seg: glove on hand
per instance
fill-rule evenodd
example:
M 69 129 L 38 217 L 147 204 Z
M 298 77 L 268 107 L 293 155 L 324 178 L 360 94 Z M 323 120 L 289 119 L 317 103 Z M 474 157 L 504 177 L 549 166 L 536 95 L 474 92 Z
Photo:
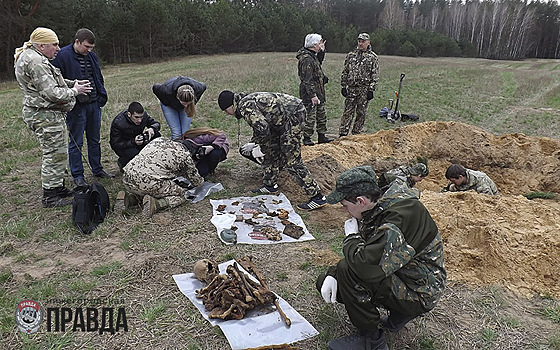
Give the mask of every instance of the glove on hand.
M 259 164 L 262 164 L 264 160 L 265 154 L 261 152 L 260 145 L 257 145 L 252 148 L 251 153 L 252 155 Z
M 343 97 L 347 97 L 348 94 L 347 89 L 348 88 L 344 87 L 341 89 L 341 93 Z
M 358 233 L 358 224 L 357 219 L 353 217 L 353 218 L 346 220 L 345 223 L 344 227 L 345 229 L 345 235 L 347 236 L 351 234 Z
M 337 281 L 334 277 L 330 276 L 326 276 L 326 277 L 321 287 L 321 294 L 326 303 L 335 303 L 336 301 L 337 289 Z
M 213 147 L 209 145 L 204 145 L 206 146 L 201 146 L 204 150 L 204 154 L 207 155 L 214 149 Z
M 240 149 L 240 153 L 245 156 L 247 156 L 251 155 L 251 153 L 256 144 L 251 142 L 243 145 Z
M 373 91 L 371 90 L 370 89 L 367 93 L 367 100 L 369 100 L 373 99 L 374 95 L 373 96 Z

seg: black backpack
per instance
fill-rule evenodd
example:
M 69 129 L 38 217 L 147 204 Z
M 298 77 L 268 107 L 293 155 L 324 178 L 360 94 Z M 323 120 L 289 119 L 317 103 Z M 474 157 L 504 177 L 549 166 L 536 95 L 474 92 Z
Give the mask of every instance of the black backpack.
M 86 187 L 82 187 L 75 190 L 72 209 L 72 219 L 74 223 L 83 234 L 90 234 L 99 224 L 103 222 L 108 210 L 110 207 L 110 203 L 108 194 L 104 187 L 99 183 L 95 182 Z

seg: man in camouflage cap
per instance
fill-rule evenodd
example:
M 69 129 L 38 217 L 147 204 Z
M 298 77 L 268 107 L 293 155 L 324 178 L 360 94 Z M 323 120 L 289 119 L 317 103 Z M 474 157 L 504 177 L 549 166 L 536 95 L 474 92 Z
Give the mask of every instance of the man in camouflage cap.
M 341 80 L 342 87 L 341 92 L 345 99 L 345 106 L 339 130 L 340 137 L 348 135 L 355 112 L 355 118 L 352 130 L 352 134 L 359 134 L 364 126 L 368 103 L 372 98 L 378 81 L 379 69 L 378 56 L 371 50 L 369 33 L 361 33 L 358 37 L 358 43 L 356 49 L 348 53 L 345 60 Z
M 445 177 L 450 181 L 447 186 L 442 189 L 442 192 L 451 191 L 468 191 L 473 190 L 479 193 L 493 195 L 498 195 L 499 193 L 496 184 L 484 172 L 467 169 L 459 164 L 453 164 L 447 169 Z
M 48 28 L 38 27 L 30 34 L 30 39 L 15 51 L 14 60 L 15 75 L 19 86 L 23 93 L 23 119 L 29 129 L 33 131 L 40 145 L 43 154 L 42 158 L 41 177 L 43 192 L 42 207 L 58 207 L 70 204 L 72 193 L 64 186 L 64 179 L 68 157 L 68 134 L 65 119 L 65 113 L 73 108 L 76 102 L 76 96 L 88 93 L 91 89 L 88 81 L 64 79 L 59 69 L 53 66 L 50 61 L 54 59 L 60 49 L 58 37 L 55 32 Z
M 428 176 L 429 172 L 428 166 L 423 163 L 417 163 L 412 166 L 401 166 L 397 168 L 389 170 L 385 172 L 380 175 L 378 183 L 380 188 L 387 186 L 393 182 L 394 180 L 399 179 L 411 188 Z
M 352 217 L 345 222 L 345 237 L 343 245 L 344 258 L 317 279 L 316 286 L 327 303 L 339 302 L 344 304 L 351 322 L 356 326 L 358 333 L 333 340 L 328 345 L 330 350 L 363 349 L 388 349 L 384 331 L 395 332 L 401 329 L 412 319 L 434 308 L 443 293 L 446 280 L 442 240 L 437 227 L 429 213 L 412 190 L 398 181 L 393 182 L 383 194 L 378 186 L 376 174 L 370 166 L 359 166 L 343 172 L 336 180 L 336 188 L 327 198 L 328 203 L 333 204 L 340 202 Z M 386 309 L 389 317 L 380 317 L 378 306 Z
M 306 109 L 301 99 L 286 94 L 269 92 L 242 93 L 236 94 L 228 90 L 223 90 L 220 94 L 218 100 L 219 107 L 228 115 L 233 115 L 238 119 L 243 118 L 253 130 L 252 144 L 260 146 L 252 148 L 252 157 L 262 160 L 263 182 L 263 186 L 251 192 L 261 194 L 275 194 L 279 192 L 277 180 L 280 169 L 285 168 L 305 191 L 311 196 L 308 202 L 296 205 L 301 210 L 313 210 L 324 206 L 328 203 L 322 194 L 320 188 L 303 162 L 301 156 L 301 146 L 302 124 L 306 116 Z M 245 149 L 241 153 L 250 151 Z

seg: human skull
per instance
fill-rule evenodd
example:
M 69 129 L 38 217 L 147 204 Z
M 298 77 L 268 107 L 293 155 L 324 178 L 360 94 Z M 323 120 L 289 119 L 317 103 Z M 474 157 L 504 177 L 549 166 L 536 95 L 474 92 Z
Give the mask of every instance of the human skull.
M 194 263 L 193 271 L 197 279 L 203 282 L 210 283 L 219 273 L 219 269 L 217 263 L 208 259 L 201 259 Z

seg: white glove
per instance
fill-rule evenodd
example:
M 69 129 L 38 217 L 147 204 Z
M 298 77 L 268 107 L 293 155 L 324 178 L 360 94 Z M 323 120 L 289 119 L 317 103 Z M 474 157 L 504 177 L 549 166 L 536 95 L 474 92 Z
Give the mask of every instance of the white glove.
M 344 227 L 345 231 L 345 235 L 347 236 L 351 234 L 358 233 L 358 223 L 356 218 L 354 216 L 353 218 L 346 220 L 345 223 Z
M 204 154 L 207 155 L 213 150 L 215 149 L 213 147 L 209 145 L 204 145 L 206 146 L 201 146 L 204 150 Z
M 321 294 L 326 303 L 335 303 L 336 301 L 337 289 L 337 281 L 334 277 L 330 276 L 326 276 L 321 288 Z
M 257 145 L 253 147 L 251 153 L 252 155 L 259 164 L 262 164 L 264 160 L 265 154 L 261 152 L 260 145 Z
M 256 145 L 257 144 L 253 143 L 249 142 L 251 143 L 247 143 L 240 147 L 240 153 L 245 156 L 249 156 L 251 153 L 251 152 Z

